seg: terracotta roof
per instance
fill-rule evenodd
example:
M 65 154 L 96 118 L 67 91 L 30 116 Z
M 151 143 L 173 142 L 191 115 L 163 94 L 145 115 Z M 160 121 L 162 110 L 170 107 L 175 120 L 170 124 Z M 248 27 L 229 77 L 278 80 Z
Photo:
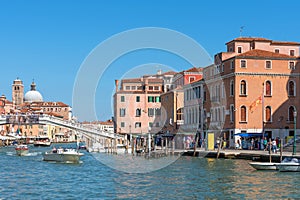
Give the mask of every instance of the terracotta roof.
M 139 78 L 132 78 L 130 79 L 122 79 L 122 82 L 125 83 L 130 83 L 135 82 L 133 83 L 140 82 L 141 82 L 141 79 Z
M 199 72 L 200 70 L 198 68 L 194 67 L 192 68 L 191 68 L 185 71 L 186 72 Z
M 241 54 L 239 54 L 236 56 L 237 58 L 242 57 L 256 57 L 273 58 L 286 58 L 288 59 L 293 58 L 293 59 L 298 57 L 292 56 L 290 56 L 285 54 L 281 54 L 273 52 L 257 49 L 253 49 L 255 50 L 251 50 Z
M 275 41 L 264 38 L 256 37 L 238 37 L 240 38 L 236 38 L 226 43 L 226 45 L 229 43 L 236 41 L 239 42 L 251 42 L 256 41 L 267 42 L 271 42 L 272 45 L 300 45 L 300 43 L 296 42 L 282 41 Z
M 163 79 L 155 78 L 151 78 L 147 79 L 148 81 L 148 83 L 156 83 L 154 82 L 159 83 L 163 83 Z
M 171 71 L 170 71 L 163 73 L 163 75 L 174 75 L 178 72 Z
M 31 103 L 31 106 L 35 106 L 46 107 L 68 107 L 68 105 L 62 102 L 35 102 Z
M 236 38 L 226 43 L 226 45 L 230 43 L 236 41 L 241 42 L 245 42 L 260 41 L 269 42 L 273 41 L 265 38 L 255 37 L 238 37 L 240 38 Z
M 281 41 L 272 41 L 271 44 L 274 45 L 300 45 L 300 43 L 296 42 Z

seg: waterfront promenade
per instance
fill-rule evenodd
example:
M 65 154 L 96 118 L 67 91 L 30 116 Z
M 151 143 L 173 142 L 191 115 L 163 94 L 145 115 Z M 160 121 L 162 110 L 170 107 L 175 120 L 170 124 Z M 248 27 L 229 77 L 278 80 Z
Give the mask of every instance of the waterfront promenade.
M 257 150 L 250 150 L 230 149 L 223 149 L 219 151 L 219 158 L 232 159 L 242 159 L 247 160 L 258 161 L 269 162 L 270 158 L 270 156 L 269 151 Z M 202 148 L 197 148 L 195 153 L 194 154 L 194 149 L 178 150 L 178 149 L 173 151 L 175 155 L 192 156 L 198 157 L 217 158 L 218 154 L 218 150 L 206 150 Z M 289 157 L 295 157 L 300 158 L 300 153 L 298 152 L 297 151 L 296 155 L 292 155 L 292 152 L 286 151 L 282 152 L 282 156 L 278 150 L 278 152 L 276 153 L 271 153 L 271 158 L 272 162 L 280 162 L 280 155 L 282 158 Z M 154 152 L 157 154 L 165 154 L 165 150 L 158 150 Z M 173 153 L 171 150 L 169 154 Z
M 260 161 L 269 161 L 270 157 L 269 151 L 257 150 L 245 150 L 228 149 L 224 150 L 220 150 L 219 154 L 219 158 L 238 159 L 242 159 Z M 208 151 L 200 148 L 196 150 L 196 152 L 195 156 L 200 157 L 208 157 L 217 158 L 218 151 L 216 150 Z M 273 162 L 280 162 L 280 153 L 279 151 L 276 153 L 271 153 L 271 158 Z M 182 154 L 192 156 L 194 155 L 194 150 L 187 150 Z M 282 152 L 282 157 L 290 157 L 292 156 L 292 152 Z M 300 154 L 298 152 L 297 154 L 292 157 L 295 157 L 300 158 Z

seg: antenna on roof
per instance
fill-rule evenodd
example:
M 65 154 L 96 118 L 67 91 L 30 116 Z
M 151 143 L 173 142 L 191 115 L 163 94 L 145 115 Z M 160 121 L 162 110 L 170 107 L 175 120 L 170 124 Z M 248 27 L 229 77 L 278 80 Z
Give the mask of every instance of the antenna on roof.
M 240 37 L 242 37 L 242 33 L 245 26 L 241 26 L 240 29 Z

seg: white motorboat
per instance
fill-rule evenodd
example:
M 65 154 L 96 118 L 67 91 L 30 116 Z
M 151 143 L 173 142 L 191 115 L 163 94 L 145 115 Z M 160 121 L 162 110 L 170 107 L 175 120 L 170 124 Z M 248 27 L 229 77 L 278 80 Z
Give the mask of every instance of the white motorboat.
M 46 161 L 64 162 L 68 162 L 77 163 L 80 161 L 80 156 L 81 158 L 84 154 L 80 152 L 79 152 L 75 149 L 67 149 L 60 148 L 56 149 L 52 149 L 52 151 L 46 152 L 43 155 L 43 160 Z
M 250 165 L 254 168 L 258 170 L 278 170 L 278 164 L 280 163 L 264 162 L 250 162 L 249 165 Z
M 28 154 L 29 152 L 28 146 L 26 145 L 20 144 L 22 145 L 18 145 L 15 147 L 16 153 L 18 156 L 24 156 Z
M 34 142 L 34 144 L 33 142 L 34 146 L 50 146 L 51 144 L 51 142 L 49 138 L 47 137 L 37 137 Z
M 278 168 L 280 172 L 300 172 L 300 159 L 296 158 L 285 158 L 282 162 L 278 164 Z

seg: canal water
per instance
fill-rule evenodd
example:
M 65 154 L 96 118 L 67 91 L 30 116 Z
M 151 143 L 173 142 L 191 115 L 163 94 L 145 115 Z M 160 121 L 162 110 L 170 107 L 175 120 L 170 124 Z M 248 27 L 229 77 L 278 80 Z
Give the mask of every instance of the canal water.
M 126 173 L 107 166 L 98 161 L 96 154 L 85 152 L 85 156 L 82 157 L 82 162 L 78 164 L 62 164 L 42 161 L 42 153 L 48 148 L 42 148 L 30 147 L 30 155 L 21 157 L 16 156 L 13 147 L 0 147 L 0 199 L 288 199 L 286 198 L 295 199 L 300 197 L 300 173 L 286 173 L 274 171 L 257 171 L 251 168 L 246 160 L 215 159 L 188 157 L 181 157 L 168 166 L 152 172 L 146 173 Z M 112 160 L 113 156 L 103 155 Z M 134 161 L 130 165 L 135 166 Z

